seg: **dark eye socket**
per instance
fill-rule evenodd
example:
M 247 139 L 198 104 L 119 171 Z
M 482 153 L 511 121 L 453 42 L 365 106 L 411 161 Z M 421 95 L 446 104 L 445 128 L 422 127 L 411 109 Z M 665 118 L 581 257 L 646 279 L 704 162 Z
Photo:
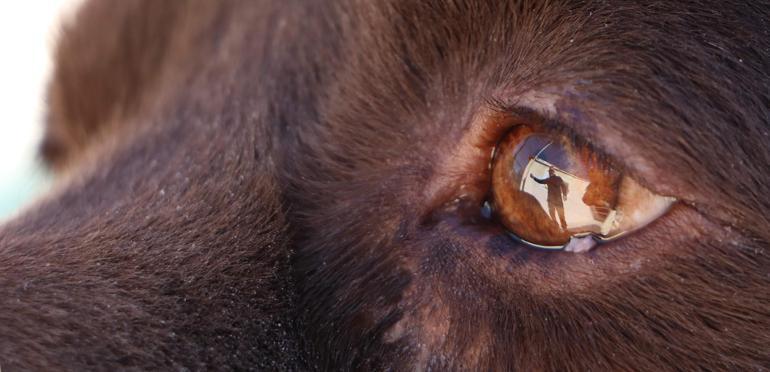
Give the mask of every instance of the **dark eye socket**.
M 549 132 L 525 125 L 516 125 L 497 144 L 491 165 L 492 181 L 489 201 L 495 217 L 510 233 L 513 238 L 533 247 L 558 250 L 579 251 L 589 250 L 598 242 L 608 241 L 642 228 L 665 213 L 676 200 L 658 195 L 642 186 L 605 158 L 592 151 L 589 147 L 577 145 L 566 136 Z

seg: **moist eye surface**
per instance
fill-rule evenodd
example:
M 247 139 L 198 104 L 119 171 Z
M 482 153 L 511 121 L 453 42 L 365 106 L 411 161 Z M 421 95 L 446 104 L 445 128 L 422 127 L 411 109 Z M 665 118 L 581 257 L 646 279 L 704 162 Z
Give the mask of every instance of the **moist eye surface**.
M 571 242 L 582 240 L 585 247 L 587 238 L 597 241 L 608 241 L 643 227 L 665 213 L 675 200 L 655 194 L 639 184 L 621 170 L 586 147 L 577 147 L 564 136 L 538 131 L 526 125 L 519 125 L 510 130 L 498 144 L 492 163 L 492 183 L 491 202 L 494 214 L 501 224 L 506 227 L 514 238 L 534 247 L 549 249 L 562 249 Z

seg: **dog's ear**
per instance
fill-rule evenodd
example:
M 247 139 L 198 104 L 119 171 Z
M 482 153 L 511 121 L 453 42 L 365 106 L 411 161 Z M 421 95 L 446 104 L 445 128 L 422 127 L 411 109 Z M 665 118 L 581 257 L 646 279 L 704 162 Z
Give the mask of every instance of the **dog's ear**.
M 122 119 L 151 96 L 152 85 L 156 85 L 161 72 L 163 60 L 169 52 L 169 42 L 179 14 L 169 9 L 175 6 L 167 2 L 135 1 L 93 1 L 85 4 L 71 21 L 63 27 L 63 34 L 55 53 L 55 68 L 49 92 L 50 107 L 46 133 L 42 148 L 44 159 L 55 168 L 61 168 L 88 145 L 89 141 L 109 126 L 126 122 Z
M 201 1 L 159 1 L 137 0 L 125 1 L 88 1 L 63 25 L 55 53 L 55 64 L 48 95 L 49 106 L 45 136 L 41 146 L 41 153 L 47 165 L 59 171 L 88 149 L 96 138 L 103 138 L 107 133 L 131 125 L 137 117 L 160 105 L 165 93 L 175 88 L 185 65 L 196 61 L 193 54 L 200 49 L 193 46 L 202 40 L 201 27 L 217 16 L 216 7 Z

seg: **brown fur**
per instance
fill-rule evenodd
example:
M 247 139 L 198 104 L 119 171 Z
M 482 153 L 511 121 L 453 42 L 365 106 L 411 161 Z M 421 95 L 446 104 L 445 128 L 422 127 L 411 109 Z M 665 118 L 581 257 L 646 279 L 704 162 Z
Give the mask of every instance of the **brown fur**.
M 770 3 L 733 1 L 636 2 L 632 1 L 356 1 L 327 2 L 95 0 L 87 3 L 66 31 L 58 49 L 44 156 L 65 175 L 56 192 L 0 231 L 0 367 L 13 369 L 306 369 L 563 370 L 760 370 L 770 367 L 770 258 L 770 184 L 766 172 L 770 159 Z M 669 214 L 638 233 L 584 255 L 534 252 L 508 240 L 496 223 L 475 217 L 485 191 L 485 164 L 493 142 L 515 122 L 525 120 L 563 129 L 597 146 L 649 188 L 682 200 Z

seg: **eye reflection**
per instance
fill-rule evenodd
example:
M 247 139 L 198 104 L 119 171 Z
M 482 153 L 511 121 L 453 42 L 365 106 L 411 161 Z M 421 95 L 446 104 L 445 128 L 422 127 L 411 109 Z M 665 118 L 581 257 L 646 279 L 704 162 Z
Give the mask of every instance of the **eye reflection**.
M 508 228 L 515 238 L 538 248 L 561 249 L 567 246 L 567 250 L 583 251 L 591 248 L 595 241 L 607 241 L 640 228 L 659 217 L 670 207 L 674 200 L 654 194 L 586 148 L 577 148 L 564 138 L 534 131 L 529 126 L 518 126 L 509 132 L 497 147 L 492 167 L 492 202 L 495 216 Z

